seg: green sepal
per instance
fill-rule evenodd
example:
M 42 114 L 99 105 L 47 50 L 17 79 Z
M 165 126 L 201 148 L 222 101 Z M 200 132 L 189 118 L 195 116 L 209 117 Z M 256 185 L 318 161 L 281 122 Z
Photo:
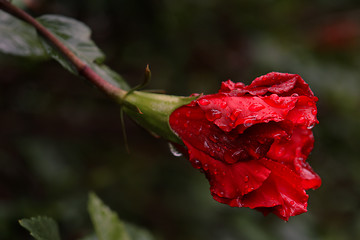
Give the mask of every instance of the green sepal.
M 128 95 L 127 95 L 125 99 L 119 98 L 120 101 L 123 105 L 125 113 L 138 123 L 140 125 L 155 135 L 163 138 L 171 142 L 183 144 L 182 140 L 174 133 L 169 124 L 169 118 L 172 112 L 181 106 L 189 104 L 192 101 L 198 98 L 198 96 L 187 97 L 183 97 L 170 95 L 150 93 L 148 92 L 135 91 Z

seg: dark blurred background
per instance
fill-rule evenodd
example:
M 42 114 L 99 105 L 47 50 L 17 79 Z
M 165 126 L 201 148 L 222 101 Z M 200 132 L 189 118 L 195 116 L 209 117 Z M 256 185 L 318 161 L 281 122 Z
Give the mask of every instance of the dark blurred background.
M 59 222 L 63 240 L 73 240 L 87 235 L 92 229 L 86 209 L 87 193 L 94 190 L 123 219 L 149 229 L 158 239 L 223 239 L 227 240 L 238 239 L 260 240 L 265 239 L 322 239 L 327 240 L 360 239 L 360 2 L 356 0 L 273 1 L 213 0 L 80 0 L 76 1 L 68 0 L 26 0 L 27 9 L 35 17 L 49 12 L 72 17 L 84 22 L 93 30 L 93 39 L 107 56 L 107 64 L 122 75 L 133 86 L 142 81 L 146 64 L 150 64 L 153 77 L 149 89 L 163 89 L 169 94 L 188 95 L 194 92 L 212 93 L 217 91 L 222 81 L 229 79 L 249 83 L 256 77 L 272 71 L 298 73 L 308 82 L 319 100 L 318 104 L 320 124 L 314 128 L 316 142 L 309 161 L 324 182 L 320 189 L 309 192 L 309 212 L 292 218 L 287 223 L 274 216 L 263 217 L 261 213 L 247 209 L 232 208 L 212 200 L 207 180 L 184 159 L 172 156 L 165 141 L 153 137 L 130 121 L 125 121 L 131 154 L 126 153 L 121 130 L 119 106 L 84 80 L 73 76 L 54 61 L 38 61 L 0 54 L 0 239 L 29 239 L 29 234 L 18 225 L 17 219 L 46 214 Z

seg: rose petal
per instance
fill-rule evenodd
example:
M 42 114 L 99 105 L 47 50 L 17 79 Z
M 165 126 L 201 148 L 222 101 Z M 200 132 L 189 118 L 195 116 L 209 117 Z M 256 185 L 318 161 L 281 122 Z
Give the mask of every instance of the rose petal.
M 260 188 L 244 197 L 242 201 L 244 206 L 252 208 L 259 208 L 260 211 L 264 207 L 273 207 L 272 212 L 279 216 L 281 219 L 287 220 L 291 216 L 306 212 L 308 196 L 305 192 L 301 185 L 301 179 L 292 171 L 282 164 L 266 159 L 262 159 L 259 161 L 272 171 L 269 177 Z

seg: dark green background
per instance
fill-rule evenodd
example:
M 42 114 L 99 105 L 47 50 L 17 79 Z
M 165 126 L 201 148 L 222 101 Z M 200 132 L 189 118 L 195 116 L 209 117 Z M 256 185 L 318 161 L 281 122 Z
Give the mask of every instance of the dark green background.
M 172 156 L 165 141 L 153 137 L 130 121 L 126 123 L 131 155 L 126 153 L 122 136 L 118 106 L 87 82 L 70 74 L 53 61 L 45 62 L 0 55 L 0 239 L 29 239 L 28 233 L 18 225 L 17 219 L 39 215 L 48 215 L 59 222 L 63 240 L 77 239 L 90 233 L 92 228 L 86 210 L 87 193 L 92 189 L 124 219 L 148 229 L 161 239 L 227 239 L 289 239 L 293 240 L 312 239 L 331 240 L 360 238 L 360 55 L 360 2 L 353 0 L 280 1 L 200 0 L 110 0 L 44 1 L 30 6 L 30 13 L 34 16 L 50 13 L 66 15 L 84 22 L 93 29 L 93 39 L 106 54 L 108 65 L 121 74 L 133 86 L 141 82 L 146 64 L 150 64 L 153 77 L 149 89 L 163 89 L 172 94 L 188 95 L 194 92 L 212 93 L 217 91 L 222 81 L 229 79 L 249 83 L 256 77 L 272 71 L 298 73 L 308 82 L 319 100 L 318 104 L 320 124 L 314 128 L 315 148 L 308 160 L 322 178 L 324 184 L 316 191 L 309 191 L 309 212 L 292 218 L 287 223 L 274 216 L 263 217 L 261 213 L 247 209 L 232 208 L 212 200 L 207 180 L 184 159 Z

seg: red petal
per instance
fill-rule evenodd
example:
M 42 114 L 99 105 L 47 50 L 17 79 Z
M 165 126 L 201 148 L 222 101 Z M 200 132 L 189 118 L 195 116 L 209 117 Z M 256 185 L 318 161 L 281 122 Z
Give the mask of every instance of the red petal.
M 260 163 L 254 160 L 243 162 L 238 162 L 230 165 L 221 161 L 217 160 L 200 150 L 195 148 L 187 142 L 183 141 L 188 148 L 190 155 L 190 161 L 194 167 L 203 169 L 208 179 L 211 186 L 211 193 L 215 199 L 221 202 L 226 202 L 230 200 L 246 194 L 260 187 L 265 180 L 270 175 L 270 171 Z
M 307 96 L 310 97 L 314 97 L 313 93 L 309 87 L 305 82 L 299 75 L 295 74 L 280 73 L 276 72 L 272 72 L 257 78 L 245 89 L 251 94 L 254 95 L 264 95 L 268 93 L 273 93 L 278 94 L 282 96 L 289 96 L 295 93 L 299 95 Z
M 276 98 L 277 103 L 274 103 L 273 96 L 261 97 L 248 96 L 236 97 L 229 97 L 222 93 L 220 94 L 207 95 L 197 100 L 197 102 L 202 111 L 206 113 L 206 116 L 209 121 L 214 123 L 225 132 L 229 132 L 237 127 L 240 134 L 246 129 L 255 124 L 272 121 L 280 122 L 286 119 L 289 112 L 294 108 L 298 98 Z
M 267 157 L 273 160 L 280 162 L 285 162 L 288 167 L 298 173 L 302 179 L 302 184 L 305 189 L 316 188 L 320 186 L 321 182 L 320 178 L 305 161 L 312 149 L 314 141 L 312 131 L 307 129 L 303 127 L 296 127 L 293 131 L 292 135 L 290 139 L 284 138 L 278 139 L 271 145 L 270 149 L 267 154 Z
M 263 159 L 259 161 L 272 171 L 269 177 L 260 188 L 244 197 L 242 201 L 245 207 L 256 208 L 260 208 L 257 210 L 263 210 L 264 207 L 272 207 L 272 212 L 284 220 L 288 220 L 289 217 L 297 215 L 307 211 L 307 203 L 308 197 L 301 185 L 301 179 L 292 171 L 283 165 L 266 159 Z M 268 214 L 268 211 L 263 212 Z

